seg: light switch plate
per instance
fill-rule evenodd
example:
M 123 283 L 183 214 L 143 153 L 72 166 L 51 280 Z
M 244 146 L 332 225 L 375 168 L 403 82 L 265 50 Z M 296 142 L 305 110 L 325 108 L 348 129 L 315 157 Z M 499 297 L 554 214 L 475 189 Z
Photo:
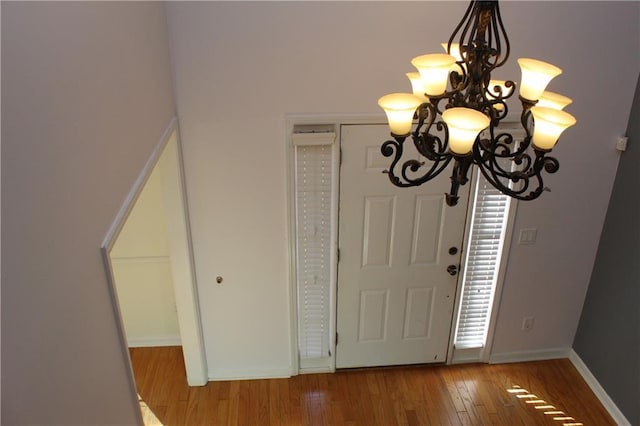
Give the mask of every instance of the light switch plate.
M 626 151 L 628 142 L 628 137 L 619 137 L 616 144 L 616 149 L 621 152 Z
M 528 245 L 535 244 L 537 235 L 537 229 L 535 228 L 528 228 L 526 229 L 521 229 L 520 232 L 519 237 L 518 244 L 523 245 Z

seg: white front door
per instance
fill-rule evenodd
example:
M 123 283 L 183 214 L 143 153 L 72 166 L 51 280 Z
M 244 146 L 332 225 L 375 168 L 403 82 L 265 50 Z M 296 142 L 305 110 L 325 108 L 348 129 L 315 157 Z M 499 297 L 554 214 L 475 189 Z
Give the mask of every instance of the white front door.
M 338 368 L 444 362 L 446 358 L 458 277 L 447 272 L 448 265 L 459 266 L 470 184 L 461 187 L 459 205 L 452 207 L 446 206 L 444 193 L 449 191 L 451 165 L 437 178 L 418 187 L 397 188 L 383 172 L 391 161 L 380 154 L 381 143 L 390 138 L 387 125 L 344 125 L 341 129 L 342 161 L 340 187 L 339 261 L 336 364 Z M 408 140 L 405 144 L 408 152 L 413 144 Z

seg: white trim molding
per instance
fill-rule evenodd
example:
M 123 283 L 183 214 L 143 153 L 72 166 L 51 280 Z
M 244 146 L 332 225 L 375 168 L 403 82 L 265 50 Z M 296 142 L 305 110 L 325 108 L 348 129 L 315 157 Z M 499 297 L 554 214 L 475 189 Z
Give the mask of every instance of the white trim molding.
M 242 369 L 237 370 L 233 369 L 227 370 L 215 370 L 210 372 L 209 379 L 211 381 L 246 380 L 263 379 L 267 379 L 290 378 L 292 375 L 292 368 L 290 366 L 285 368 L 260 370 Z
M 181 346 L 181 339 L 179 335 L 174 336 L 156 336 L 148 337 L 128 338 L 128 347 L 154 347 L 177 346 Z
M 569 358 L 571 348 L 555 348 L 551 349 L 523 351 L 503 353 L 493 353 L 489 358 L 489 363 L 492 364 L 522 362 L 536 361 L 554 359 Z
M 620 410 L 583 361 L 575 351 L 571 348 L 569 355 L 569 359 L 602 404 L 617 424 L 621 426 L 631 426 L 631 424 Z
M 142 256 L 124 257 L 120 257 L 112 256 L 111 260 L 113 264 L 140 264 L 159 263 L 164 264 L 170 262 L 170 256 Z
M 468 348 L 457 348 L 454 346 L 452 351 L 452 356 L 449 364 L 453 364 L 474 363 L 481 362 L 481 355 L 484 350 L 484 347 Z
M 177 118 L 173 117 L 137 178 L 104 238 L 101 249 L 114 311 L 118 327 L 123 355 L 129 366 L 128 371 L 132 396 L 137 402 L 137 392 L 129 355 L 127 338 L 125 332 L 115 282 L 111 252 L 120 233 L 143 188 L 157 163 L 164 162 L 167 180 L 162 182 L 164 194 L 171 193 L 174 198 L 170 200 L 165 199 L 165 207 L 167 207 L 168 233 L 170 244 L 172 270 L 180 335 L 185 357 L 185 367 L 189 386 L 204 386 L 207 382 L 207 368 L 201 327 L 197 289 L 191 252 L 192 246 L 188 220 L 189 216 L 184 181 L 183 163 Z M 171 158 L 163 158 L 163 153 L 166 149 L 172 151 Z M 146 261 L 164 261 L 164 259 L 147 258 Z M 175 273 L 179 272 L 180 278 Z

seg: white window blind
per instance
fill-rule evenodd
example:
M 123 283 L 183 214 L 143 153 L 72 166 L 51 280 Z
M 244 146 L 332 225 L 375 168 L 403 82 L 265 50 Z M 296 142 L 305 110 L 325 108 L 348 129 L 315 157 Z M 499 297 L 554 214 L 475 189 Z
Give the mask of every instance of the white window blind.
M 499 268 L 506 225 L 507 221 L 510 198 L 499 191 L 489 184 L 482 174 L 478 173 L 470 236 L 468 246 L 465 272 L 463 282 L 463 291 L 455 342 L 455 349 L 480 348 L 485 345 Z
M 330 315 L 332 270 L 332 231 L 331 222 L 332 212 L 333 146 L 326 142 L 333 143 L 335 134 L 323 136 L 303 135 L 294 139 L 295 149 L 295 206 L 296 228 L 296 273 L 298 301 L 298 343 L 301 368 L 305 368 L 305 361 L 330 357 Z

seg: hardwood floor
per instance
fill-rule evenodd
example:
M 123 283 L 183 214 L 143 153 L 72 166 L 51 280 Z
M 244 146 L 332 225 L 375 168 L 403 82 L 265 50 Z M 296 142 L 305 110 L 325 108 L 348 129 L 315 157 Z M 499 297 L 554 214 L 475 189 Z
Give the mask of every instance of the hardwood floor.
M 133 348 L 130 352 L 139 394 L 165 426 L 182 425 L 332 425 L 524 425 L 616 425 L 568 359 L 524 363 L 493 365 L 477 364 L 449 366 L 422 366 L 344 371 L 333 374 L 301 375 L 286 379 L 210 382 L 204 387 L 187 387 L 186 382 L 181 347 Z

